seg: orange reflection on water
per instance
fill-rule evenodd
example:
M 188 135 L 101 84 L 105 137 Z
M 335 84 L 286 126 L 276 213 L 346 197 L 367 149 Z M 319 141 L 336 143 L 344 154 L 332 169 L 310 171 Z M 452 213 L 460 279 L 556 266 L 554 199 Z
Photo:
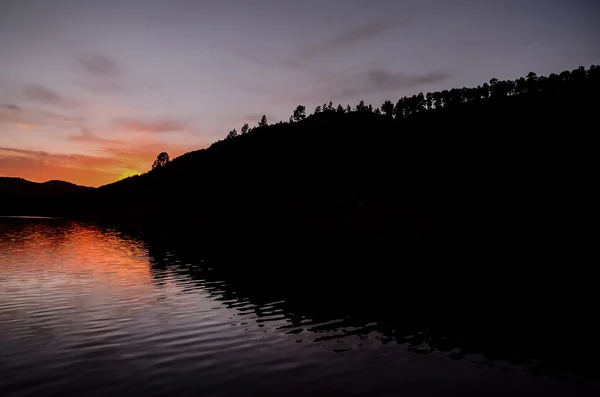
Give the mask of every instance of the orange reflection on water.
M 148 268 L 148 252 L 142 243 L 113 230 L 91 225 L 57 219 L 36 220 L 16 219 L 1 219 L 0 224 L 0 273 L 1 285 L 5 288 L 10 288 L 13 292 L 49 289 L 77 287 L 87 284 L 93 289 L 115 287 L 137 289 L 153 288 Z

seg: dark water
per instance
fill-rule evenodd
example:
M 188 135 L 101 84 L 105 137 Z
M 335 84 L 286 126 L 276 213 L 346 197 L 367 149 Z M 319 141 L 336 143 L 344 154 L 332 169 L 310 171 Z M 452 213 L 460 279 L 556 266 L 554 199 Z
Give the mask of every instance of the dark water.
M 200 253 L 191 259 L 114 229 L 72 221 L 49 219 L 4 219 L 0 219 L 0 394 L 4 396 L 99 395 L 181 396 L 186 395 L 377 395 L 386 396 L 543 395 L 547 396 L 600 395 L 600 389 L 592 375 L 546 367 L 540 361 L 499 359 L 475 350 L 459 350 L 440 329 L 403 323 L 402 312 L 391 313 L 396 322 L 375 322 L 349 308 L 336 310 L 337 302 L 317 302 L 295 296 L 286 299 L 285 288 L 274 294 L 266 290 L 266 282 L 259 283 L 220 269 Z M 380 312 L 386 302 L 368 301 L 373 312 Z

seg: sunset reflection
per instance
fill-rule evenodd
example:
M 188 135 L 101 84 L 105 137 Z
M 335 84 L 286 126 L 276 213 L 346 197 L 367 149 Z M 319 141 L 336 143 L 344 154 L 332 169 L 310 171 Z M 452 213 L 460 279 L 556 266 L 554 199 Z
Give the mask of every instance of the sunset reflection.
M 31 222 L 15 219 L 11 221 L 0 223 L 0 229 L 10 226 L 13 232 L 7 233 L 0 232 L 0 247 L 10 246 L 10 263 L 19 262 L 22 266 L 19 272 L 9 271 L 9 266 L 0 266 L 0 276 L 4 284 L 15 290 L 42 289 L 61 287 L 67 288 L 71 285 L 84 283 L 94 279 L 95 289 L 100 285 L 104 288 L 110 288 L 115 286 L 139 289 L 144 288 L 152 288 L 151 278 L 148 269 L 148 253 L 143 244 L 113 230 L 88 225 L 84 227 L 76 222 L 49 219 L 42 222 Z M 7 251 L 0 248 L 0 263 L 8 263 Z M 44 282 L 37 281 L 43 279 L 30 276 L 37 273 L 42 274 Z

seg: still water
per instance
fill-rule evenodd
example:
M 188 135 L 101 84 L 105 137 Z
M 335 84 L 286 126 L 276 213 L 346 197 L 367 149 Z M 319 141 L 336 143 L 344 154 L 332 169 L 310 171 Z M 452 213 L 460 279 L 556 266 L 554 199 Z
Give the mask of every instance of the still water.
M 536 367 L 534 363 L 518 364 L 492 359 L 480 353 L 460 354 L 451 347 L 439 349 L 428 343 L 427 329 L 417 330 L 398 339 L 388 324 L 354 320 L 351 311 L 338 318 L 332 312 L 303 310 L 303 300 L 286 301 L 279 295 L 270 296 L 249 280 L 225 276 L 200 254 L 193 259 L 154 247 L 142 238 L 92 224 L 56 219 L 0 219 L 0 392 L 3 396 L 68 395 L 184 396 L 189 395 L 379 395 L 383 396 L 506 395 L 600 395 L 598 384 L 586 376 L 548 372 Z

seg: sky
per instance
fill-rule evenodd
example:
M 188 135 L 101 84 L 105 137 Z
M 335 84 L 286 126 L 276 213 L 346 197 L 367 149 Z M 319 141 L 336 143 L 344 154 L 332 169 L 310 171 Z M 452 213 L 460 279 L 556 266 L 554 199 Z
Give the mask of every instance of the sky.
M 355 106 L 361 99 L 377 107 L 385 100 L 418 93 L 481 84 L 493 78 L 515 79 L 532 71 L 542 75 L 600 63 L 600 2 L 592 0 L 293 0 L 0 0 L 0 176 L 14 176 L 40 182 L 57 179 L 94 187 L 147 171 L 160 151 L 166 151 L 173 158 L 192 150 L 204 148 L 245 123 L 255 126 L 264 113 L 270 122 L 287 121 L 296 105 L 304 104 L 309 111 L 328 101 Z

